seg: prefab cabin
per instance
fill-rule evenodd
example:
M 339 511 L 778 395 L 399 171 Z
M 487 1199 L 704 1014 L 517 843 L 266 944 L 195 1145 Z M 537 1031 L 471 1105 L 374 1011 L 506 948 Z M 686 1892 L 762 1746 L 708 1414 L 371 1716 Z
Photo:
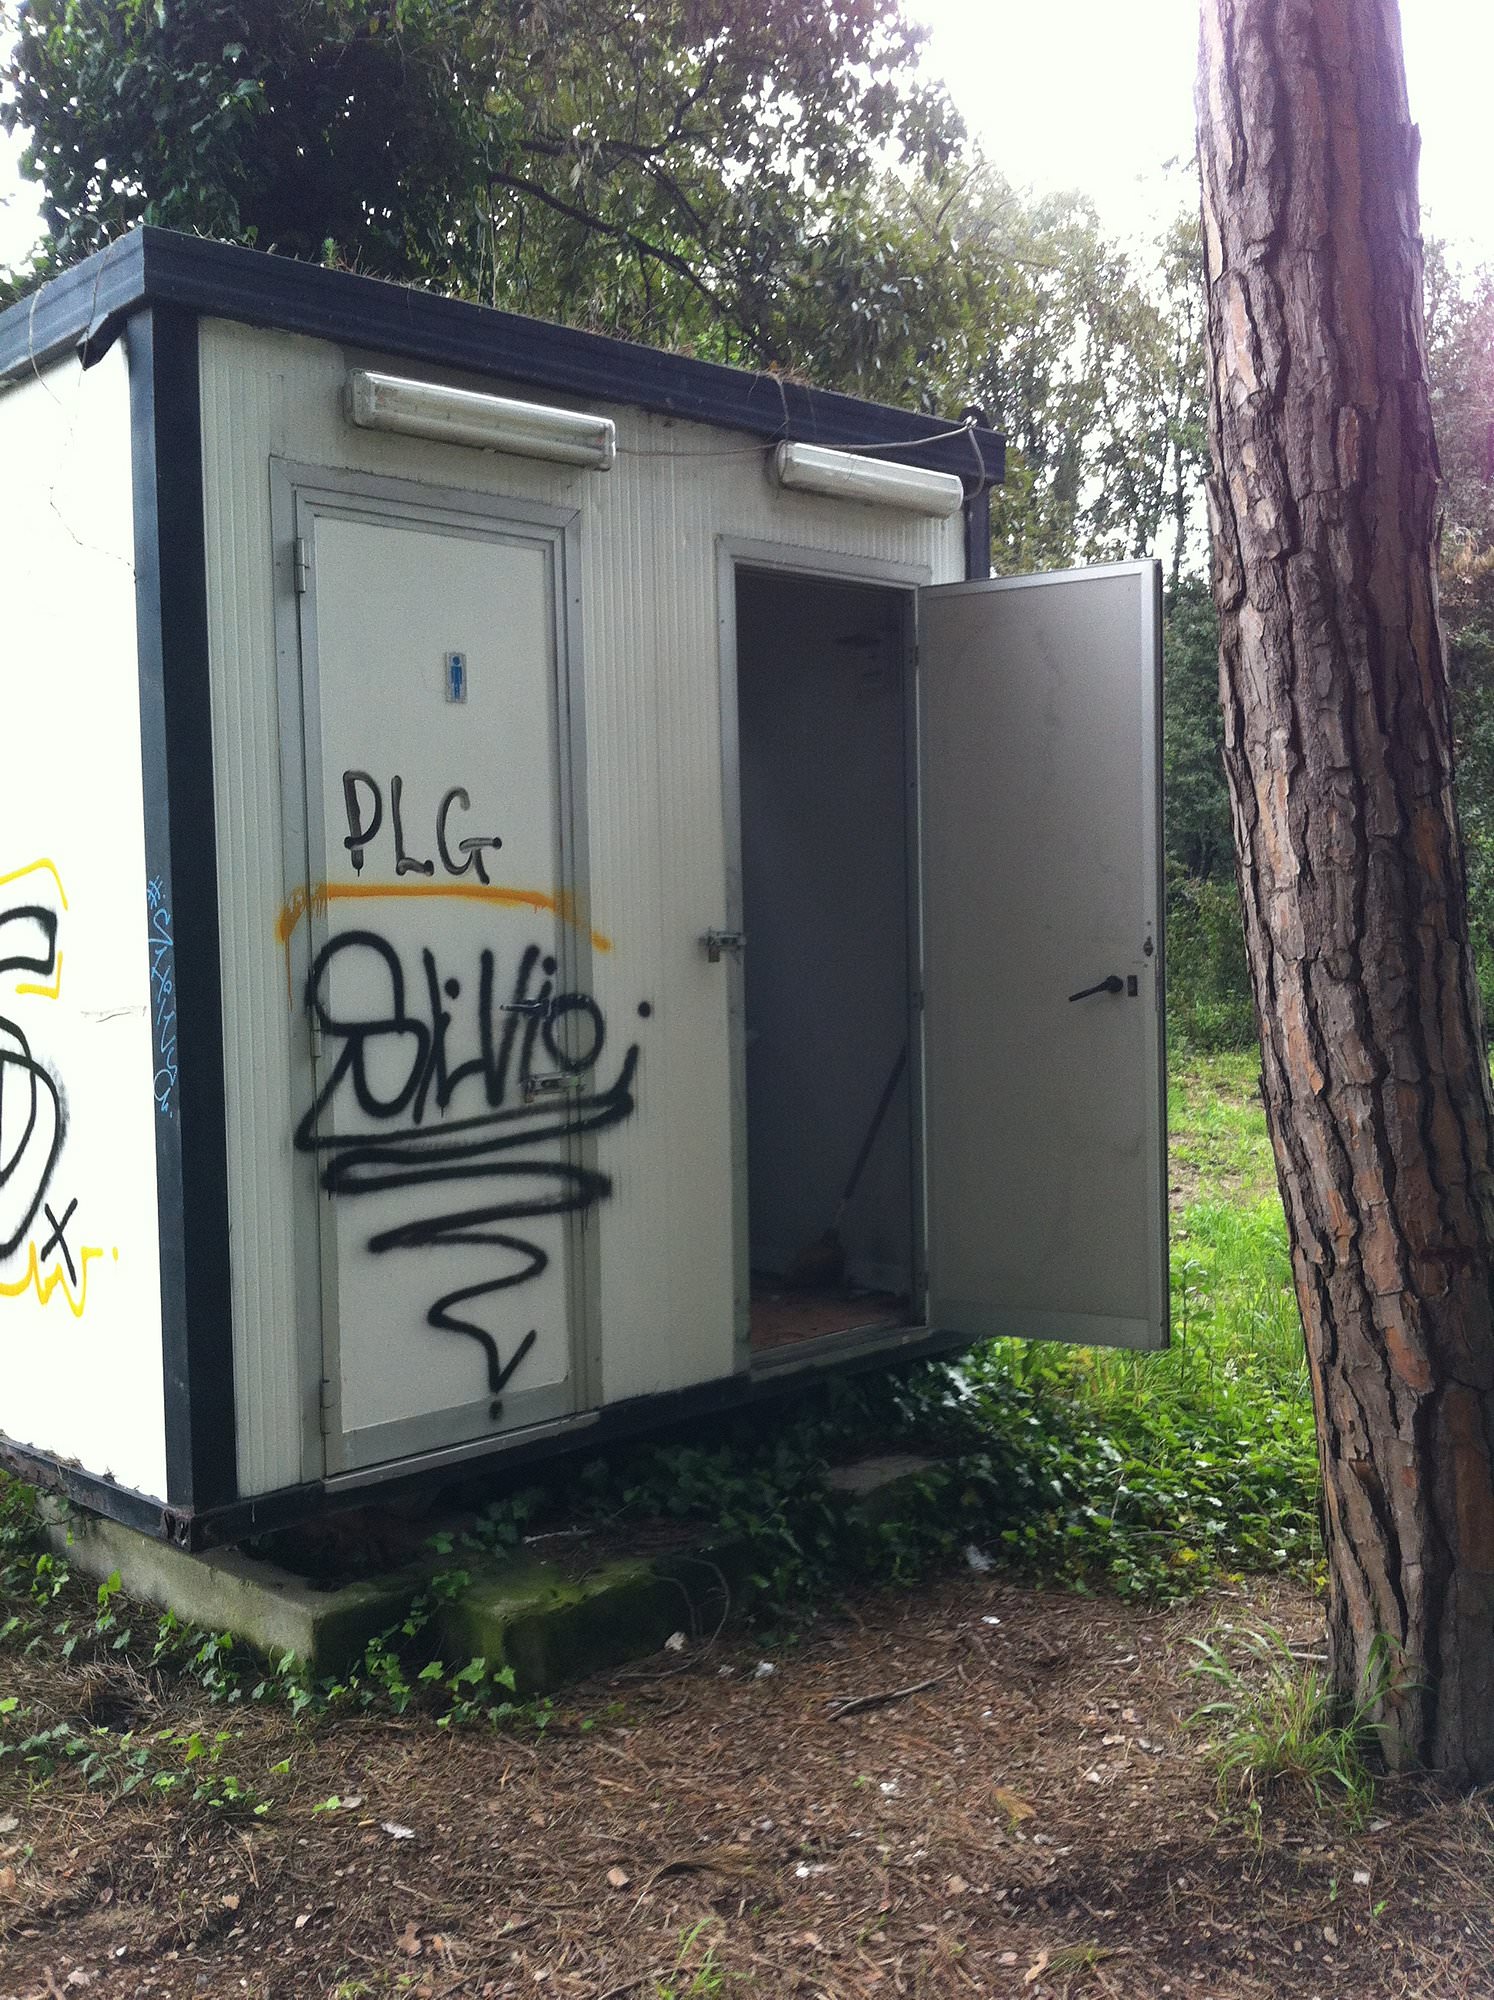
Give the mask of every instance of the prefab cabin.
M 0 316 L 0 558 L 5 618 L 0 826 L 0 1425 L 6 1462 L 124 1520 L 191 1545 L 239 1537 L 343 1498 L 779 1391 L 817 1371 L 950 1348 L 996 1332 L 1154 1347 L 1166 1339 L 1158 753 L 1159 578 L 1152 563 L 990 581 L 986 492 L 1002 471 L 1001 440 L 974 422 L 945 422 L 285 260 L 142 228 Z

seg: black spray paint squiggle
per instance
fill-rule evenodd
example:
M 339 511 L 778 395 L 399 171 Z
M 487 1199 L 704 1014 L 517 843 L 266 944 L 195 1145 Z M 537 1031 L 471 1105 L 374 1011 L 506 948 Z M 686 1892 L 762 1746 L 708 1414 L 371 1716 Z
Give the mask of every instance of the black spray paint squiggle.
M 447 1046 L 453 1015 L 445 1003 L 461 997 L 460 980 L 441 976 L 432 951 L 420 951 L 425 1007 L 411 1007 L 401 954 L 373 931 L 353 930 L 335 936 L 317 953 L 307 981 L 306 1003 L 325 1045 L 337 1049 L 315 1101 L 295 1131 L 296 1146 L 321 1158 L 320 1183 L 331 1196 L 348 1197 L 435 1185 L 537 1180 L 549 1187 L 542 1194 L 480 1202 L 382 1229 L 367 1242 L 372 1253 L 463 1244 L 500 1249 L 517 1262 L 486 1281 L 446 1292 L 430 1305 L 426 1322 L 435 1329 L 470 1337 L 483 1347 L 494 1416 L 507 1383 L 539 1337 L 531 1328 L 505 1365 L 493 1334 L 465 1314 L 475 1301 L 526 1284 L 546 1270 L 550 1258 L 542 1245 L 503 1226 L 587 1211 L 612 1192 L 609 1176 L 570 1160 L 533 1157 L 530 1149 L 552 1142 L 561 1147 L 617 1124 L 631 1115 L 639 1047 L 629 1047 L 610 1086 L 596 1087 L 594 1079 L 606 1038 L 605 1017 L 591 996 L 552 991 L 557 962 L 532 945 L 522 955 L 508 999 L 498 1003 L 495 954 L 480 952 L 476 1004 L 477 1054 L 453 1064 Z M 366 1010 L 350 1016 L 337 1013 L 331 997 L 333 968 L 352 955 L 359 989 L 379 996 Z M 373 1129 L 322 1133 L 318 1124 L 340 1093 Z M 485 1110 L 467 1117 L 446 1116 L 458 1090 L 481 1087 Z M 537 1053 L 554 1065 L 545 1090 L 533 1064 Z
M 11 1256 L 23 1241 L 48 1192 L 66 1134 L 66 1111 L 61 1091 L 49 1072 L 34 1058 L 27 1037 L 16 1022 L 0 1016 L 0 1198 L 16 1183 L 18 1208 L 10 1209 L 12 1227 L 0 1220 L 0 1260 Z M 25 972 L 51 978 L 57 965 L 57 915 L 43 906 L 21 905 L 0 912 L 0 974 Z M 43 949 L 6 949 L 6 932 L 25 934 L 29 930 L 39 934 Z

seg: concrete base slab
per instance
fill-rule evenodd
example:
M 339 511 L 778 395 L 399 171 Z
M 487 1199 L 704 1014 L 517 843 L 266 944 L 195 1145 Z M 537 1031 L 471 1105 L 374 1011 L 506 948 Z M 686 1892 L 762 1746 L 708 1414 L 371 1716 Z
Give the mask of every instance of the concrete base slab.
M 692 1628 L 691 1604 L 681 1587 L 649 1562 L 617 1560 L 581 1577 L 566 1578 L 544 1563 L 518 1563 L 475 1577 L 466 1592 L 443 1607 L 439 1626 L 448 1661 L 458 1665 L 480 1655 L 491 1669 L 508 1666 L 515 1676 L 515 1691 L 522 1696 L 538 1695 L 659 1651 L 673 1632 Z
M 437 1635 L 444 1659 L 455 1668 L 480 1655 L 491 1669 L 509 1667 L 520 1696 L 541 1694 L 654 1653 L 677 1629 L 695 1637 L 716 1630 L 752 1560 L 747 1545 L 705 1541 L 655 1558 L 609 1560 L 583 1573 L 523 1554 L 475 1570 L 466 1589 L 437 1609 Z M 358 1660 L 369 1639 L 398 1623 L 450 1559 L 438 1555 L 369 1579 L 328 1587 L 238 1550 L 189 1553 L 102 1517 L 73 1513 L 50 1520 L 47 1539 L 75 1568 L 102 1581 L 117 1572 L 125 1596 L 213 1632 L 228 1632 L 272 1659 L 289 1653 L 316 1674 L 341 1674 Z M 852 1531 L 872 1532 L 897 1511 L 898 1497 L 933 1468 L 935 1461 L 898 1453 L 835 1468 L 826 1480 Z
M 228 1632 L 271 1659 L 288 1654 L 319 1673 L 339 1673 L 356 1662 L 370 1639 L 403 1617 L 429 1575 L 424 1571 L 405 1570 L 328 1589 L 236 1550 L 191 1553 L 101 1517 L 76 1512 L 64 1520 L 55 1518 L 46 1529 L 50 1544 L 73 1568 L 102 1581 L 117 1572 L 127 1598 L 175 1613 L 183 1622 L 214 1632 Z

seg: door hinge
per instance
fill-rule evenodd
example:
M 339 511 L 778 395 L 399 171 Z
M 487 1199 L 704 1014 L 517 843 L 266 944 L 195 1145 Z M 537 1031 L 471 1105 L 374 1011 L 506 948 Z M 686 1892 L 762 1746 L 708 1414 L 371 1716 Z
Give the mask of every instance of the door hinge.
M 309 545 L 306 538 L 297 536 L 292 543 L 292 555 L 294 590 L 298 596 L 307 594 L 311 585 L 311 561 Z
M 335 1415 L 334 1404 L 334 1385 L 331 1378 L 322 1377 L 319 1386 L 319 1433 L 325 1438 L 332 1435 Z

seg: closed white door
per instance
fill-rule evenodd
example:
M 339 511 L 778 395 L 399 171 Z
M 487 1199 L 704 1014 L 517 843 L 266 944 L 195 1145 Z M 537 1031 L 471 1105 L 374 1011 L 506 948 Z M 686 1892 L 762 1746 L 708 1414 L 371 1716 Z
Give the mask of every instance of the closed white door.
M 582 1403 L 583 1220 L 605 1185 L 589 1159 L 588 1135 L 630 1111 L 631 1058 L 612 1065 L 601 1016 L 585 987 L 590 955 L 570 866 L 569 720 L 562 695 L 558 614 L 562 538 L 301 493 L 296 510 L 308 780 L 308 886 L 291 922 L 306 927 L 297 965 L 312 1053 L 310 1093 L 294 1141 L 315 1163 L 320 1219 L 325 1431 L 329 1472 L 410 1456 L 568 1414 Z
M 1143 561 L 1039 577 L 940 587 L 920 592 L 919 722 L 921 778 L 929 1323 L 942 1329 L 1147 1347 L 1165 1345 L 1168 1325 L 1160 814 L 1160 570 Z

